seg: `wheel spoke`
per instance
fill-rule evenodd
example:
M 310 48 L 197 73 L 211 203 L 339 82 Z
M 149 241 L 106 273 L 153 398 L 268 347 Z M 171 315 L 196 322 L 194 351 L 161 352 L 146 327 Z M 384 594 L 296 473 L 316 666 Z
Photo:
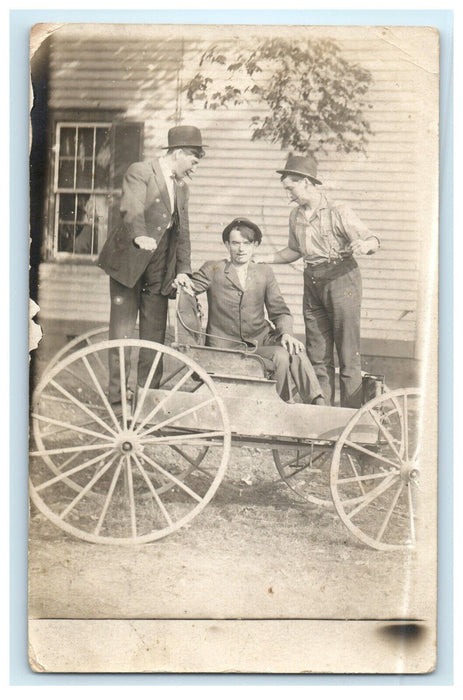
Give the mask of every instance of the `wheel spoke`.
M 371 451 L 360 445 L 346 439 L 344 444 L 371 457 L 387 464 L 394 467 L 396 469 L 400 468 L 400 464 L 398 464 L 383 456 L 378 453 Z
M 355 477 L 354 481 L 357 483 L 362 494 L 363 495 L 365 495 L 365 491 L 354 463 L 352 458 L 350 454 L 348 453 L 347 455 L 351 468 L 354 473 Z
M 415 518 L 412 494 L 412 484 L 409 482 L 407 485 L 407 492 L 409 510 L 410 524 L 410 534 L 412 543 L 414 543 L 416 538 L 414 518 Z
M 355 483 L 360 482 L 359 487 L 361 482 L 378 479 L 383 479 L 390 475 L 398 475 L 398 469 L 394 473 L 388 472 L 382 472 L 374 474 L 364 475 L 358 475 L 354 477 L 347 477 L 336 480 L 336 483 L 343 485 L 347 483 Z
M 74 405 L 74 401 L 70 401 L 69 399 L 61 398 L 57 396 L 53 396 L 49 394 L 42 393 L 40 398 L 43 400 L 57 402 L 63 404 Z M 86 406 L 91 409 L 97 409 L 102 408 L 95 404 L 85 403 Z
M 165 507 L 160 498 L 141 463 L 135 454 L 133 454 L 134 460 L 146 483 L 153 497 L 164 516 L 168 524 L 172 526 L 173 522 L 168 512 Z
M 88 383 L 85 379 L 77 374 L 72 370 L 68 367 L 64 367 L 62 371 L 67 373 L 68 374 L 72 377 L 79 383 L 84 384 L 89 390 L 94 391 L 92 385 Z
M 121 399 L 122 415 L 123 425 L 123 429 L 127 430 L 127 393 L 126 379 L 125 362 L 125 358 L 124 347 L 120 345 L 119 350 L 120 381 Z
M 99 461 L 106 459 L 112 452 L 111 450 L 105 453 L 94 458 L 86 462 L 58 475 L 34 488 L 37 492 L 41 491 L 49 487 L 58 482 L 62 481 L 73 474 L 77 473 L 95 464 Z
M 155 407 L 143 420 L 137 428 L 137 432 L 140 432 L 147 423 L 151 422 L 154 416 L 158 413 L 171 397 L 175 393 L 180 389 L 183 385 L 192 375 L 194 370 L 190 369 L 179 381 L 166 395 Z
M 106 497 L 105 502 L 96 527 L 94 531 L 94 535 L 98 535 L 100 531 L 107 513 L 117 482 L 119 478 L 123 463 L 123 456 L 120 456 L 119 462 L 112 479 L 108 493 Z
M 117 433 L 104 421 L 95 413 L 89 409 L 81 402 L 70 394 L 67 390 L 62 387 L 53 379 L 51 379 L 50 384 L 55 387 L 58 391 L 71 400 L 71 401 L 88 415 L 114 435 Z
M 184 491 L 199 503 L 202 501 L 201 497 L 181 481 L 164 469 L 153 460 L 144 453 L 143 459 L 147 461 L 153 467 L 162 474 L 168 479 L 180 487 Z
M 106 409 L 109 414 L 115 425 L 117 430 L 121 429 L 120 428 L 119 423 L 115 414 L 104 392 L 102 387 L 88 361 L 87 357 L 83 356 L 82 360 L 94 384 L 97 391 L 101 398 Z
M 137 536 L 136 513 L 135 502 L 133 484 L 133 479 L 130 456 L 127 454 L 125 458 L 126 462 L 127 478 L 128 484 L 128 488 L 130 508 L 130 512 L 131 526 L 132 535 L 135 539 Z
M 84 445 L 72 447 L 57 448 L 41 450 L 31 451 L 28 456 L 35 457 L 44 457 L 48 456 L 64 454 L 69 453 L 89 451 L 107 449 L 109 444 L 105 443 L 104 444 L 88 445 Z
M 31 417 L 37 420 L 59 426 L 65 430 L 70 431 L 74 431 L 85 434 L 89 435 L 110 441 L 114 439 L 113 436 L 107 436 L 77 425 L 72 424 L 43 416 L 35 413 L 31 413 Z M 56 435 L 55 433 L 49 434 L 48 433 L 43 437 L 48 437 Z
M 292 466 L 294 463 L 304 459 L 311 454 L 311 450 L 309 450 L 303 454 L 301 456 L 299 450 L 297 450 L 297 454 L 295 459 L 293 455 L 289 460 L 284 463 L 281 463 L 281 469 L 285 469 Z M 300 471 L 301 467 L 297 466 L 296 469 Z M 302 469 L 305 468 L 303 466 Z
M 116 459 L 117 455 L 113 455 L 112 459 L 105 465 L 101 467 L 86 485 L 66 508 L 61 512 L 60 516 L 63 520 L 67 516 L 82 499 L 93 487 L 109 469 L 112 465 Z
M 54 438 L 58 435 L 68 430 L 64 428 L 59 428 L 55 430 L 40 431 L 41 436 L 43 439 L 52 437 Z M 87 426 L 93 425 L 95 422 L 93 419 L 77 424 L 77 428 L 87 428 Z M 98 437 L 103 437 L 103 434 L 99 432 Z
M 141 398 L 137 402 L 136 410 L 132 420 L 132 427 L 135 426 L 139 416 L 145 400 L 155 372 L 159 364 L 161 357 L 161 353 L 157 352 L 153 362 L 150 369 L 149 373 L 143 388 Z
M 393 437 L 380 421 L 376 413 L 372 408 L 369 412 L 373 418 L 379 429 L 384 436 L 389 445 L 389 446 L 399 460 L 401 460 L 401 456 L 393 443 Z
M 144 438 L 148 435 L 151 434 L 172 423 L 179 420 L 192 413 L 196 412 L 209 405 L 215 402 L 215 397 L 213 397 L 193 406 L 186 410 L 167 419 L 156 425 L 144 432 L 140 434 L 140 438 Z M 161 405 L 161 401 L 157 408 Z
M 375 489 L 371 490 L 365 498 L 360 504 L 348 513 L 346 513 L 349 519 L 351 519 L 359 512 L 375 500 L 379 496 L 392 486 L 392 485 L 399 477 L 394 475 L 390 475 L 385 478 L 383 483 Z
M 408 401 L 407 394 L 404 393 L 403 398 L 403 430 L 404 446 L 404 450 L 405 460 L 408 461 L 409 457 L 409 447 L 408 424 Z
M 164 386 L 181 372 L 184 368 L 185 367 L 181 366 L 180 367 L 176 369 L 169 375 L 164 379 L 162 380 L 160 384 L 160 389 Z
M 399 498 L 403 490 L 404 482 L 401 482 L 398 489 L 395 494 L 391 504 L 384 520 L 377 534 L 376 538 L 378 542 L 380 542 L 386 529 L 396 505 Z
M 205 456 L 208 451 L 208 448 L 201 450 L 199 454 L 196 459 L 192 458 L 185 452 L 177 446 L 173 445 L 172 450 L 176 452 L 182 456 L 186 461 L 194 467 L 197 468 L 203 460 Z
M 108 368 L 106 367 L 98 353 L 94 353 L 93 356 L 97 361 L 100 367 L 103 372 L 103 375 L 108 375 Z M 86 342 L 88 346 L 92 347 L 95 343 L 90 341 L 89 338 L 86 338 Z

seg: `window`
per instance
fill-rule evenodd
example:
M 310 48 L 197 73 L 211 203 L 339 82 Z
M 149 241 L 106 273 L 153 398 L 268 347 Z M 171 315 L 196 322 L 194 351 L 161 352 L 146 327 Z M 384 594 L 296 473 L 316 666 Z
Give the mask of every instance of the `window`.
M 107 237 L 110 225 L 111 207 L 119 198 L 123 174 L 129 165 L 140 158 L 142 125 L 126 123 L 114 124 L 110 122 L 67 122 L 59 121 L 56 125 L 56 139 L 54 180 L 55 212 L 53 250 L 55 259 L 72 259 L 95 260 Z

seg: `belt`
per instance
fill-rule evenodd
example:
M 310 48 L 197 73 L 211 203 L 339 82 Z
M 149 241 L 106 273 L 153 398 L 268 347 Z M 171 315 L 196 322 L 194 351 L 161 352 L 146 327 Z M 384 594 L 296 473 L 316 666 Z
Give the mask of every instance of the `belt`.
M 308 261 L 304 260 L 304 269 L 310 268 L 308 269 L 318 268 L 322 266 L 325 266 L 341 264 L 346 261 L 351 259 L 353 256 L 350 254 L 348 254 L 332 260 L 324 260 L 320 262 L 312 263 Z

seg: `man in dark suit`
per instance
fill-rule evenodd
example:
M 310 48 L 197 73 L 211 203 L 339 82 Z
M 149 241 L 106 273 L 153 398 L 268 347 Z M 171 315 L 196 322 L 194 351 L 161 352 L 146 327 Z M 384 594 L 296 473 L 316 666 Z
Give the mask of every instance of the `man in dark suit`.
M 132 163 L 123 179 L 120 210 L 121 220 L 105 244 L 99 257 L 98 264 L 110 277 L 111 309 L 109 339 L 133 337 L 136 321 L 139 313 L 139 335 L 141 339 L 164 343 L 167 319 L 168 299 L 178 285 L 191 291 L 189 276 L 191 272 L 188 208 L 188 188 L 183 179 L 192 175 L 204 153 L 200 130 L 192 126 L 177 126 L 169 130 L 166 154 L 152 161 Z M 109 399 L 114 405 L 121 401 L 119 358 L 117 351 L 109 351 Z M 144 349 L 140 354 L 138 365 L 138 385 L 143 386 L 147 379 L 152 361 L 152 353 Z M 163 368 L 159 365 L 151 383 L 151 387 L 157 387 Z
M 274 372 L 277 391 L 285 402 L 291 399 L 290 380 L 292 376 L 302 402 L 323 405 L 324 401 L 319 383 L 301 342 L 293 337 L 293 319 L 280 291 L 272 269 L 268 265 L 256 265 L 251 259 L 262 239 L 260 228 L 246 218 L 234 219 L 224 230 L 222 237 L 231 259 L 207 262 L 191 277 L 195 293 L 207 292 L 208 304 L 207 345 L 225 348 L 237 348 L 237 341 L 256 348 L 256 352 Z

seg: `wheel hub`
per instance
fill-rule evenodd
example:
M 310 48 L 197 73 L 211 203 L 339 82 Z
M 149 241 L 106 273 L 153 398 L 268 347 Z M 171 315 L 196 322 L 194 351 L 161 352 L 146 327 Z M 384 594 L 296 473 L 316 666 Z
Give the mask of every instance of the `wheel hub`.
M 417 467 L 415 462 L 408 462 L 403 463 L 400 470 L 400 474 L 401 478 L 405 483 L 409 483 L 411 481 L 417 481 L 419 477 L 420 473 L 419 469 Z
M 136 436 L 134 432 L 128 431 L 123 432 L 125 433 L 120 434 L 114 444 L 115 450 L 124 455 L 137 454 L 142 453 L 142 446 Z

